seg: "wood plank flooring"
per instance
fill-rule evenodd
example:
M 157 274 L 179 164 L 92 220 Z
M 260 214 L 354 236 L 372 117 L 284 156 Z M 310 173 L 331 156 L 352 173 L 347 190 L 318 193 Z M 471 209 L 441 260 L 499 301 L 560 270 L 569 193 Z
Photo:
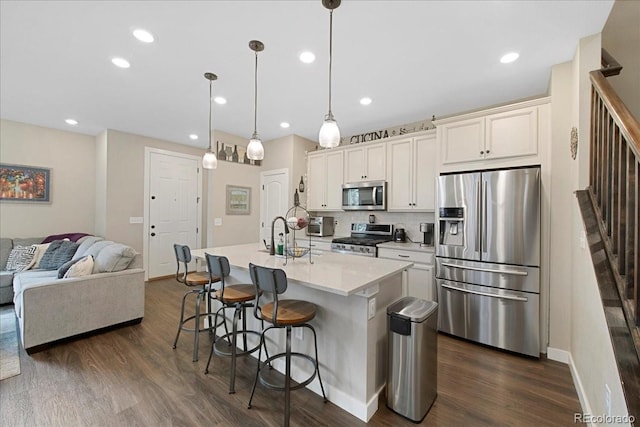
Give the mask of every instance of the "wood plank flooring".
M 228 358 L 215 357 L 209 375 L 203 375 L 211 342 L 206 333 L 201 335 L 199 362 L 192 362 L 192 334 L 181 336 L 177 350 L 172 349 L 179 314 L 180 300 L 185 288 L 172 279 L 147 283 L 145 318 L 141 324 L 56 346 L 31 356 L 20 350 L 22 374 L 0 382 L 0 426 L 278 426 L 283 424 L 284 399 L 281 393 L 258 388 L 251 411 L 246 408 L 256 364 L 253 358 L 239 358 L 236 394 L 228 395 Z M 550 426 L 573 425 L 573 414 L 581 411 L 568 366 L 551 361 L 538 361 L 498 351 L 444 335 L 439 335 L 438 398 L 422 424 L 430 426 Z M 367 425 L 331 403 L 323 403 L 321 397 L 306 389 L 292 393 L 291 424 L 299 426 L 408 426 L 415 425 L 388 410 L 382 398 L 377 412 Z

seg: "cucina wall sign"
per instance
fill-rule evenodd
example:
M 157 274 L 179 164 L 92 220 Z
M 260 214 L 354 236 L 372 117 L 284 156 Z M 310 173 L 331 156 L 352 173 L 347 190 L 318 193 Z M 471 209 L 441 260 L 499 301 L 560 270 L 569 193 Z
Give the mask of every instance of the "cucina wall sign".
M 342 137 L 340 145 L 365 143 L 395 136 L 432 129 L 436 127 L 432 123 L 435 119 L 434 115 L 430 120 L 425 120 L 399 126 L 389 128 L 346 137 Z

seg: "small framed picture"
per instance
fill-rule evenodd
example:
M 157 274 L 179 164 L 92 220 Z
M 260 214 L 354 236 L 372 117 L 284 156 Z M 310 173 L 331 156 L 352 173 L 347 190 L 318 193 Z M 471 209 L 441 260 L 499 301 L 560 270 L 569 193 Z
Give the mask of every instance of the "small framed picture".
M 251 188 L 232 185 L 226 185 L 226 215 L 246 215 L 250 214 Z
M 19 165 L 15 165 L 0 163 L 0 201 L 35 203 L 50 203 L 51 170 L 47 168 Z

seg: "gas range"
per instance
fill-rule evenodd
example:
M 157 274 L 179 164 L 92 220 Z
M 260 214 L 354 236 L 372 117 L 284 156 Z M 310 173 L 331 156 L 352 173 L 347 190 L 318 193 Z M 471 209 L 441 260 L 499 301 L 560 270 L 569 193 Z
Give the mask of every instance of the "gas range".
M 351 226 L 351 237 L 337 238 L 332 240 L 331 249 L 334 252 L 373 257 L 377 257 L 377 244 L 387 242 L 393 240 L 393 225 L 385 224 L 353 223 Z

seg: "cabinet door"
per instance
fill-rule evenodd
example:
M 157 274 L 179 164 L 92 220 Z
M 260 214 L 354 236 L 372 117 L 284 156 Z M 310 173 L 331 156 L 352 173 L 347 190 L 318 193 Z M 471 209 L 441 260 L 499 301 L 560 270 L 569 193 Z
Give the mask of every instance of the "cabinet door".
M 435 210 L 436 171 L 437 155 L 437 143 L 434 135 L 414 139 L 414 154 L 413 159 L 414 163 L 413 168 L 414 173 L 413 186 L 413 210 L 431 211 Z
M 518 156 L 537 155 L 538 149 L 537 145 L 538 137 L 537 133 L 538 123 L 537 107 L 530 107 L 487 116 L 486 119 L 486 134 L 485 153 L 487 159 L 493 159 Z
M 484 124 L 484 118 L 480 117 L 442 125 L 438 129 L 439 138 L 441 142 L 441 158 L 443 164 L 482 160 L 484 157 L 484 141 L 485 137 Z
M 433 266 L 418 264 L 413 264 L 415 265 L 408 270 L 408 277 L 407 296 L 410 296 L 423 299 L 430 301 L 437 301 L 436 294 L 434 287 L 433 270 Z
M 364 176 L 366 181 L 381 180 L 386 180 L 386 144 L 377 144 L 373 146 L 366 147 L 365 154 L 366 167 Z
M 307 210 L 323 210 L 325 207 L 326 176 L 326 154 L 320 154 L 308 155 L 308 167 L 307 200 Z
M 412 170 L 413 163 L 412 154 L 412 149 L 413 145 L 411 139 L 407 139 L 389 142 L 387 146 L 389 170 L 388 172 L 389 180 L 387 184 L 387 207 L 389 211 L 405 211 L 412 210 L 412 205 L 413 201 L 411 192 L 413 187 Z
M 365 180 L 365 150 L 363 146 L 358 148 L 344 150 L 344 182 L 347 183 L 360 182 Z
M 338 210 L 342 210 L 342 184 L 344 183 L 343 178 L 343 151 L 334 151 L 326 154 L 325 183 L 325 204 L 324 209 L 333 211 Z

